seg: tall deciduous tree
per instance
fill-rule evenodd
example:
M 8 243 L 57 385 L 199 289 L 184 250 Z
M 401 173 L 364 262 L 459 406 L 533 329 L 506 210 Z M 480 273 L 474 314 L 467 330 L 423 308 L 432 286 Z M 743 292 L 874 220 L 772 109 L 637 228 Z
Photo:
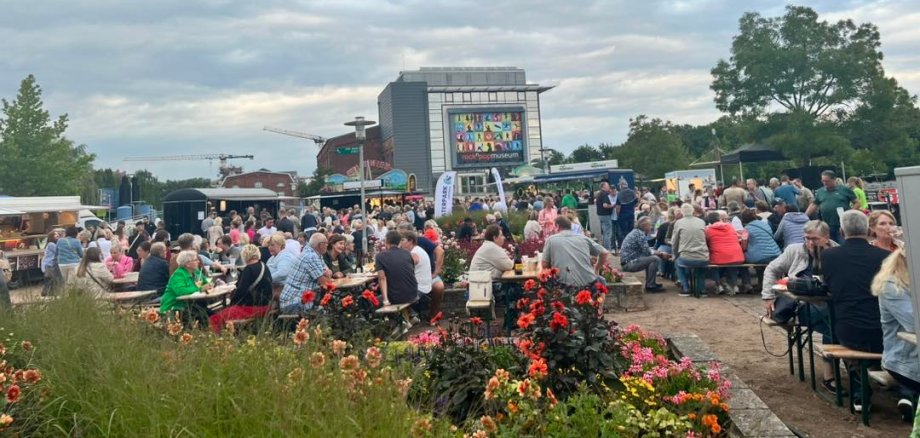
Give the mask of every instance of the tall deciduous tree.
M 41 98 L 41 90 L 34 76 L 30 75 L 22 81 L 17 97 L 12 102 L 2 99 L 2 117 L 0 121 L 0 192 L 16 196 L 63 195 L 81 194 L 84 184 L 91 180 L 92 163 L 95 156 L 86 152 L 85 145 L 76 145 L 64 136 L 67 126 L 67 115 L 62 115 L 52 122 L 48 111 L 44 110 Z
M 583 145 L 579 146 L 571 153 L 569 161 L 573 163 L 580 163 L 603 160 L 603 154 L 597 149 L 587 144 Z
M 651 120 L 644 114 L 630 120 L 630 130 L 628 139 L 623 145 L 617 148 L 616 157 L 619 161 L 619 167 L 630 168 L 647 178 L 660 178 L 668 171 L 685 169 L 691 160 L 689 153 L 675 127 L 670 123 L 656 118 Z
M 740 20 L 740 34 L 733 39 L 730 60 L 720 60 L 711 72 L 714 77 L 711 87 L 716 93 L 715 101 L 719 109 L 730 114 L 763 112 L 771 104 L 779 105 L 789 111 L 820 118 L 858 100 L 873 80 L 882 74 L 879 32 L 875 26 L 869 23 L 857 25 L 850 20 L 842 20 L 832 24 L 818 19 L 818 13 L 806 7 L 788 6 L 784 17 L 766 18 L 754 12 L 744 14 Z

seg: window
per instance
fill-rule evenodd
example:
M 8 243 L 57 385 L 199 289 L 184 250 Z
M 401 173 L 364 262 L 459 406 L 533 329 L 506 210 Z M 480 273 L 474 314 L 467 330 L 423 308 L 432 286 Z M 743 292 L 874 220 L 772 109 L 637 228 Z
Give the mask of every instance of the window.
M 472 98 L 471 93 L 467 92 L 464 92 L 462 96 L 463 102 L 471 102 L 472 100 Z
M 451 102 L 451 104 L 454 100 L 454 98 L 453 93 L 445 93 L 444 96 L 444 102 Z
M 254 183 L 254 187 L 257 188 L 262 188 L 263 186 L 262 182 L 261 181 L 257 181 Z
M 526 93 L 524 92 L 517 92 L 517 100 L 520 101 L 525 101 L 526 99 Z
M 498 93 L 496 92 L 489 92 L 488 95 L 488 101 L 491 102 L 497 102 L 498 100 Z
M 279 182 L 278 184 L 277 182 L 277 187 L 284 187 L 285 185 L 285 183 L 283 182 Z

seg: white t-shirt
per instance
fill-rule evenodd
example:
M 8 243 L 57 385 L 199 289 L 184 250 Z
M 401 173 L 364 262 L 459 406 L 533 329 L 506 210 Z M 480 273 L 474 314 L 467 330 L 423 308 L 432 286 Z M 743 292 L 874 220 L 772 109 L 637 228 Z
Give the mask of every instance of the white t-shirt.
M 265 238 L 267 236 L 269 236 L 277 232 L 277 228 L 273 226 L 271 228 L 264 226 L 263 227 L 258 230 L 257 229 L 257 234 L 259 234 L 261 238 L 260 238 L 259 242 L 251 242 L 256 245 L 260 245 L 261 244 L 261 240 Z
M 287 239 L 285 242 L 285 246 L 284 251 L 290 252 L 297 257 L 301 256 L 302 249 L 299 241 L 294 239 Z
M 108 240 L 103 237 L 101 237 L 95 241 L 90 242 L 87 247 L 98 247 L 102 254 L 103 260 L 111 256 L 112 242 Z
M 411 251 L 411 253 L 417 255 L 419 259 L 418 263 L 415 264 L 415 275 L 420 293 L 427 294 L 432 290 L 432 276 L 430 259 L 426 252 L 420 247 L 416 245 Z

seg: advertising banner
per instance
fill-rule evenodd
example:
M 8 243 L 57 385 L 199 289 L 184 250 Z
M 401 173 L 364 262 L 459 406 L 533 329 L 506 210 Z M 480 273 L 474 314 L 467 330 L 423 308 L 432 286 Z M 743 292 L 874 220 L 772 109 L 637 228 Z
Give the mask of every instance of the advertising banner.
M 435 218 L 442 216 L 451 212 L 452 210 L 452 200 L 454 189 L 453 187 L 457 172 L 453 171 L 449 171 L 442 174 L 438 179 L 435 192 Z
M 499 172 L 497 168 L 494 167 L 491 169 L 496 185 L 502 207 L 507 205 L 503 186 L 502 180 Z
M 451 143 L 455 153 L 455 165 L 468 167 L 487 166 L 491 163 L 516 164 L 525 162 L 525 154 L 524 111 L 520 108 L 511 110 L 451 112 L 449 116 L 449 123 L 451 135 Z

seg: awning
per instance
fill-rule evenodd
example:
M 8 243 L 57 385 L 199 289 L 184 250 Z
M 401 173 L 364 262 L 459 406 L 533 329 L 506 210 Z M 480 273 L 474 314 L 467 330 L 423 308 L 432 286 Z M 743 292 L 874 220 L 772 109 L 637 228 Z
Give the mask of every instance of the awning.
M 741 147 L 735 150 L 721 156 L 721 164 L 732 164 L 771 161 L 785 161 L 786 157 L 780 152 L 765 144 L 753 143 Z
M 7 208 L 4 208 L 0 207 L 0 216 L 11 215 L 15 216 L 25 214 L 25 212 Z

